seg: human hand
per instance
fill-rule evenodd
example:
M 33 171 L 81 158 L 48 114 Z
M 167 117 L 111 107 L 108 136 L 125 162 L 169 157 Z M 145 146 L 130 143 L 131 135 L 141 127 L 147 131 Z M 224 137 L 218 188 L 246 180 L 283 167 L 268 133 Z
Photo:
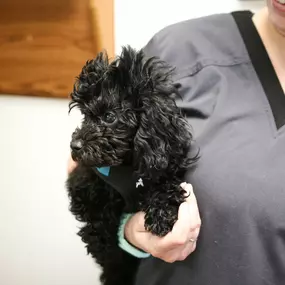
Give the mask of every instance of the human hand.
M 185 189 L 188 195 L 185 202 L 180 205 L 178 215 L 178 219 L 174 225 L 172 231 L 163 237 L 156 236 L 145 230 L 144 223 L 144 212 L 139 212 L 137 213 L 129 219 L 125 226 L 125 236 L 129 243 L 142 250 L 149 253 L 155 257 L 170 263 L 180 260 L 183 260 L 196 249 L 197 239 L 200 231 L 201 221 L 197 203 L 191 184 L 183 183 L 180 186 Z
M 77 166 L 77 162 L 74 161 L 71 156 L 70 156 L 68 160 L 67 171 L 69 175 Z

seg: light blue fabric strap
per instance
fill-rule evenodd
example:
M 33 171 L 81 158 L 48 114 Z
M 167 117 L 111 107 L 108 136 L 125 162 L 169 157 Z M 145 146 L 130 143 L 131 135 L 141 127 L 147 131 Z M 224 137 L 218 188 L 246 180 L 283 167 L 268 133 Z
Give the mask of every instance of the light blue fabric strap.
M 138 258 L 146 258 L 150 256 L 150 254 L 139 250 L 130 244 L 125 238 L 124 233 L 124 229 L 127 222 L 133 215 L 134 214 L 124 214 L 121 219 L 120 228 L 119 226 L 118 235 L 118 239 L 120 248 L 132 255 Z

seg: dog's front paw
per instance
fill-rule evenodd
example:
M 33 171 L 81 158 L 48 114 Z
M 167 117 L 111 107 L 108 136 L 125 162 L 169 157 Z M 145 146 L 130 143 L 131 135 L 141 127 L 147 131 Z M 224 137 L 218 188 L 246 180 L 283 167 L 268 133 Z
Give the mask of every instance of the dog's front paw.
M 146 230 L 158 236 L 164 236 L 171 231 L 174 225 L 178 218 L 178 213 L 179 207 L 185 200 L 185 190 L 181 186 L 176 184 L 166 183 L 167 184 L 156 186 L 155 190 L 149 198 L 144 201 L 144 204 L 141 210 L 145 212 L 145 226 Z
M 164 236 L 172 230 L 173 226 L 177 220 L 178 216 L 178 207 L 180 206 L 176 205 L 178 206 L 170 206 L 162 208 L 155 208 L 149 207 L 145 214 L 145 227 L 147 231 L 149 231 L 155 235 L 160 236 Z

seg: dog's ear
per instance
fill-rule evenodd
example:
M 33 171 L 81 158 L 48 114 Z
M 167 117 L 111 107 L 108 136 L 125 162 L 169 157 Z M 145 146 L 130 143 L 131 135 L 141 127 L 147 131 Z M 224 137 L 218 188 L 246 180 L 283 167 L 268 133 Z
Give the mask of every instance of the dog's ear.
M 132 98 L 134 110 L 137 110 L 138 129 L 134 141 L 134 160 L 136 173 L 141 177 L 150 178 L 159 177 L 161 173 L 170 168 L 183 166 L 179 165 L 185 158 L 185 154 L 189 148 L 192 140 L 191 132 L 187 123 L 176 103 L 174 99 L 179 95 L 178 89 L 180 85 L 175 85 L 172 80 L 174 73 L 174 69 L 164 62 L 155 57 L 147 58 L 140 54 L 139 60 L 132 60 L 136 63 L 131 70 L 131 77 L 136 84 L 133 84 L 131 94 L 133 94 Z
M 178 161 L 182 161 L 186 159 L 185 154 L 189 150 L 192 139 L 192 136 L 188 125 L 180 110 L 176 105 L 174 100 L 167 94 L 152 94 L 149 96 L 144 96 L 140 97 L 142 106 L 139 119 L 139 126 L 134 141 L 134 158 L 137 174 L 141 176 L 141 177 L 154 178 L 166 170 L 172 168 L 175 172 L 177 168 L 184 165 L 177 165 Z M 168 87 L 167 92 L 176 92 L 169 87 Z
M 88 61 L 86 63 L 83 67 L 81 71 L 74 84 L 72 93 L 70 94 L 71 100 L 69 106 L 70 110 L 75 107 L 79 107 L 82 112 L 89 108 L 89 104 L 91 100 L 95 97 L 100 95 L 102 89 L 109 69 L 109 61 L 107 53 L 103 51 L 98 54 L 96 58 Z

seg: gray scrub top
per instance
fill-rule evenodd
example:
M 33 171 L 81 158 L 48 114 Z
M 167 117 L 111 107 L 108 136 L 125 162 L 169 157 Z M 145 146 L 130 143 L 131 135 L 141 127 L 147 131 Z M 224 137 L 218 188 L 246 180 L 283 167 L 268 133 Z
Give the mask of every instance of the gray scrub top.
M 220 14 L 182 22 L 167 27 L 156 34 L 145 47 L 145 52 L 151 56 L 156 55 L 176 67 L 175 81 L 181 83 L 180 91 L 183 99 L 177 101 L 193 126 L 196 143 L 200 147 L 201 157 L 195 170 L 186 174 L 186 180 L 193 185 L 201 213 L 202 225 L 196 251 L 184 261 L 169 264 L 152 257 L 142 259 L 137 275 L 135 285 L 261 285 L 266 284 L 285 285 L 285 101 L 285 97 L 275 72 L 252 20 L 252 12 L 242 11 L 229 14 Z

